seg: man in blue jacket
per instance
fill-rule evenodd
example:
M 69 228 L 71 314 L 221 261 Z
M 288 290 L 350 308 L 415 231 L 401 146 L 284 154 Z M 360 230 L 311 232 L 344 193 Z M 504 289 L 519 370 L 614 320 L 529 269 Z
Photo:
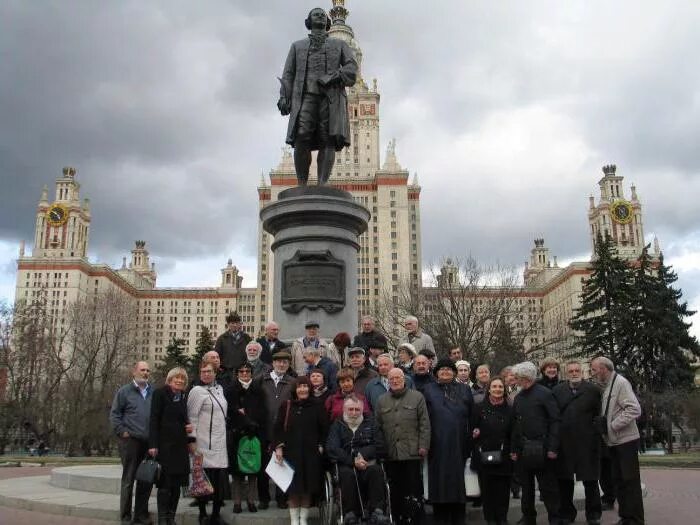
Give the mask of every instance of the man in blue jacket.
M 120 516 L 122 524 L 149 524 L 148 501 L 151 493 L 152 485 L 140 481 L 136 482 L 136 492 L 132 522 L 132 497 L 136 470 L 147 454 L 148 444 L 148 433 L 153 387 L 149 384 L 150 370 L 148 362 L 138 361 L 132 369 L 132 381 L 121 387 L 115 395 L 110 413 L 110 422 L 113 430 L 119 441 L 119 450 L 123 469 L 121 481 Z

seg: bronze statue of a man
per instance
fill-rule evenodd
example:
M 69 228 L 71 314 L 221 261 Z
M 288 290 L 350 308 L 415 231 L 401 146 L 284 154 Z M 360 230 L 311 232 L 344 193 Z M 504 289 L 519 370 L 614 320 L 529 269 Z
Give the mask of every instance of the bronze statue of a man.
M 295 170 L 299 185 L 307 185 L 312 151 L 318 149 L 318 184 L 322 185 L 328 181 L 335 159 L 335 153 L 350 144 L 350 132 L 345 88 L 355 85 L 357 70 L 357 63 L 352 49 L 342 40 L 328 37 L 331 21 L 322 8 L 315 8 L 310 11 L 305 23 L 310 32 L 307 38 L 293 43 L 288 54 L 281 79 L 280 98 L 277 105 L 282 115 L 290 115 L 286 142 L 294 147 Z

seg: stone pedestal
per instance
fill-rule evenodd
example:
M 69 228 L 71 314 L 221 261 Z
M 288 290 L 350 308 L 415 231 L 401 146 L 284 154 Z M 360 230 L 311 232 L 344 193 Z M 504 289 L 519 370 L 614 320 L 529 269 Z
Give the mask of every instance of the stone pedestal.
M 281 326 L 284 339 L 303 336 L 305 321 L 312 320 L 319 321 L 322 337 L 329 338 L 342 331 L 353 333 L 358 329 L 357 308 L 357 271 L 358 237 L 366 230 L 370 214 L 366 208 L 354 202 L 351 195 L 347 192 L 327 186 L 299 186 L 281 192 L 277 201 L 264 208 L 260 213 L 264 230 L 275 237 L 271 247 L 274 257 L 272 300 L 273 304 L 273 319 Z

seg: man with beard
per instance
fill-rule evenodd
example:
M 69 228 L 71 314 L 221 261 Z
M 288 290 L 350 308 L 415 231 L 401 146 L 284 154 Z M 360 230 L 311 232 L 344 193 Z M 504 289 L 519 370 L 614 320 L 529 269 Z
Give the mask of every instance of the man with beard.
M 561 414 L 560 435 L 560 448 L 558 460 L 558 474 L 560 498 L 560 517 L 564 523 L 574 523 L 577 512 L 573 502 L 574 486 L 574 474 L 577 481 L 582 481 L 585 489 L 585 511 L 587 523 L 591 525 L 599 525 L 602 512 L 600 494 L 598 486 L 600 459 L 600 435 L 594 425 L 594 419 L 599 413 L 601 402 L 601 393 L 598 387 L 583 379 L 581 362 L 571 361 L 566 364 L 567 380 L 559 383 L 552 390 Z
M 361 494 L 366 492 L 368 499 L 366 506 L 368 510 L 370 523 L 379 523 L 387 520 L 384 512 L 385 495 L 382 467 L 376 462 L 385 455 L 383 435 L 372 416 L 363 416 L 363 403 L 352 394 L 344 400 L 342 418 L 336 419 L 332 425 L 327 440 L 326 449 L 329 459 L 337 464 L 342 497 L 342 506 L 344 513 L 344 523 L 348 525 L 357 525 L 362 516 Z
M 631 385 L 627 379 L 616 372 L 612 361 L 604 357 L 598 357 L 591 362 L 591 375 L 595 380 L 604 385 L 598 417 L 602 419 L 601 428 L 610 457 L 613 482 L 617 490 L 619 523 L 625 525 L 644 525 L 644 512 L 639 469 L 638 448 L 640 435 L 635 421 L 641 414 L 641 408 Z

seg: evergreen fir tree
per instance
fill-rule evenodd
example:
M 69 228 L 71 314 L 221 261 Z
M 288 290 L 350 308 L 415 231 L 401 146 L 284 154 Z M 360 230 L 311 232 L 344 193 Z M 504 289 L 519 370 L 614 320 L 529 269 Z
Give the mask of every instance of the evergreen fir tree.
M 595 244 L 595 257 L 592 263 L 592 274 L 584 283 L 582 294 L 582 304 L 570 322 L 571 328 L 581 333 L 578 338 L 578 356 L 587 358 L 599 355 L 604 355 L 612 359 L 624 371 L 626 363 L 624 358 L 630 345 L 629 335 L 630 311 L 633 295 L 632 285 L 633 273 L 625 261 L 618 257 L 614 243 L 610 237 L 598 234 Z
M 687 332 L 690 326 L 684 319 L 694 314 L 689 310 L 686 302 L 680 302 L 683 293 L 672 286 L 678 276 L 665 264 L 661 255 L 657 268 L 648 252 L 648 244 L 638 259 L 634 279 L 635 305 L 633 309 L 633 343 L 627 359 L 630 368 L 628 373 L 633 373 L 641 389 L 652 392 L 662 392 L 672 389 L 686 389 L 692 386 L 694 374 L 690 367 L 689 354 L 698 354 L 698 341 Z
M 199 369 L 203 356 L 214 349 L 214 341 L 211 333 L 208 327 L 203 326 L 196 343 L 195 352 L 192 357 L 189 370 L 190 374 L 190 377 L 197 377 L 199 373 Z
M 164 360 L 158 368 L 158 376 L 164 379 L 167 375 L 168 371 L 175 367 L 182 367 L 188 370 L 191 364 L 191 360 L 190 356 L 186 354 L 184 348 L 187 342 L 183 339 L 173 338 L 166 348 L 165 356 Z

